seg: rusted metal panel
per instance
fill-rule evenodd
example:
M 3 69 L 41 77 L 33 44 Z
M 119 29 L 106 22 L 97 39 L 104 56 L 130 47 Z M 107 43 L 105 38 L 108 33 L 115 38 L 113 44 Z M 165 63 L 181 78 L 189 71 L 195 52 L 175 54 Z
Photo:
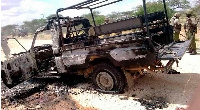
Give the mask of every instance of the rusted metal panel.
M 26 52 L 24 52 L 17 54 L 13 54 L 13 56 L 3 62 L 2 61 L 1 69 L 2 75 L 2 79 L 7 86 L 12 87 L 23 81 L 24 81 L 41 72 L 41 73 L 48 70 L 50 64 L 53 57 L 53 54 L 51 45 L 44 45 L 42 46 L 38 46 Z
M 166 45 L 164 48 L 159 50 L 158 59 L 165 60 L 180 59 L 182 58 L 187 49 L 191 42 L 191 40 L 186 40 L 188 41 L 184 41 L 177 43 L 171 43 L 170 45 Z
M 24 54 L 19 54 L 14 56 L 14 57 L 7 60 L 3 62 L 1 66 L 1 70 L 5 76 L 3 80 L 7 82 L 4 83 L 6 83 L 13 86 L 20 82 L 25 80 L 33 76 L 34 74 L 34 70 L 38 69 L 37 68 L 35 63 L 35 59 L 32 58 L 30 53 L 22 53 Z
M 144 52 L 145 50 L 146 52 L 145 47 L 129 47 L 127 48 L 117 48 L 110 51 L 110 55 L 113 56 L 111 57 L 117 61 L 124 61 L 138 59 L 142 58 L 146 58 L 147 54 L 148 53 Z
M 62 57 L 61 56 L 59 57 L 55 57 L 55 62 L 57 69 L 57 70 L 59 73 L 63 73 L 67 72 L 67 71 L 63 63 Z
M 66 51 L 62 53 L 62 56 L 64 65 L 68 67 L 72 65 L 77 65 L 84 64 L 87 56 L 88 56 L 89 52 L 89 50 L 87 49 L 78 49 L 71 52 L 72 51 Z
M 115 22 L 102 25 L 94 27 L 94 28 L 96 35 L 102 35 L 106 34 L 115 33 L 126 30 L 128 30 L 140 27 L 142 26 L 142 23 L 140 18 L 131 18 L 127 19 Z
M 56 30 L 56 26 L 53 26 L 53 29 L 51 29 L 52 41 L 52 49 L 54 54 L 60 54 L 60 46 L 61 40 L 60 42 L 58 31 Z

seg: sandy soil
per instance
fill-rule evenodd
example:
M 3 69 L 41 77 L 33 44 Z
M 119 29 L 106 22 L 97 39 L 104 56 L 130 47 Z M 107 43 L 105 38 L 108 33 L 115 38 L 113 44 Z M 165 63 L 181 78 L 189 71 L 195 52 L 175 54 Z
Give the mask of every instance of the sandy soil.
M 77 110 L 75 109 L 84 110 L 96 110 L 94 109 L 103 110 L 144 110 L 148 109 L 148 102 L 156 101 L 161 98 L 162 102 L 158 104 L 166 104 L 167 106 L 161 108 L 164 110 L 175 110 L 176 107 L 186 107 L 196 89 L 200 84 L 200 68 L 199 70 L 200 65 L 199 60 L 200 62 L 200 31 L 195 37 L 199 40 L 195 43 L 197 43 L 198 50 L 197 48 L 198 55 L 189 55 L 187 52 L 179 63 L 179 67 L 176 67 L 176 64 L 173 65 L 173 68 L 182 73 L 180 74 L 149 74 L 142 77 L 134 80 L 134 85 L 128 90 L 123 94 L 107 94 L 99 93 L 93 90 L 86 90 L 87 87 L 91 87 L 91 83 L 85 83 L 77 84 L 76 87 L 69 89 L 70 93 L 65 94 L 61 96 L 56 96 L 50 101 L 45 104 L 36 104 L 34 109 L 58 110 L 71 110 L 69 109 Z M 23 49 L 13 40 L 8 42 L 11 49 L 11 53 L 17 53 Z M 13 106 L 11 105 L 3 109 L 17 110 L 15 109 L 20 110 L 27 109 L 26 104 L 20 104 L 22 105 Z M 21 39 L 19 40 L 28 50 L 31 44 L 31 40 L 26 40 Z M 44 44 L 48 44 L 52 42 L 49 40 L 38 40 L 35 45 Z M 1 50 L 1 60 L 5 59 L 4 58 L 4 54 Z M 147 100 L 146 105 L 142 103 Z M 34 95 L 39 93 L 35 93 Z M 47 93 L 42 93 L 45 94 Z

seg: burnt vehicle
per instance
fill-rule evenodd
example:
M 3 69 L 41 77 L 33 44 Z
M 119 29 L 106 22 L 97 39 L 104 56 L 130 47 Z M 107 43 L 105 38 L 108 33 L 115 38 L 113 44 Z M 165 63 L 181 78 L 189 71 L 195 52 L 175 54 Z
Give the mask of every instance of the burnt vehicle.
M 97 27 L 93 13 L 94 9 L 113 4 L 122 0 L 89 0 L 66 8 L 59 8 L 56 13 L 57 16 L 49 19 L 47 24 L 37 30 L 34 36 L 31 49 L 26 52 L 17 54 L 6 61 L 2 62 L 1 76 L 4 83 L 10 88 L 29 78 L 40 75 L 44 76 L 51 71 L 57 71 L 53 75 L 72 74 L 83 75 L 91 78 L 97 90 L 104 92 L 119 92 L 123 91 L 129 75 L 149 73 L 155 73 L 159 72 L 164 73 L 168 73 L 174 63 L 181 59 L 190 43 L 190 40 L 179 42 L 173 42 L 173 27 L 169 25 L 166 8 L 165 0 L 163 0 L 163 5 L 165 9 L 163 12 L 158 12 L 147 14 L 146 11 L 146 5 L 145 0 L 143 0 L 143 6 L 145 11 L 144 15 L 119 20 L 111 23 L 99 25 Z M 59 12 L 70 9 L 74 9 L 78 10 L 83 9 L 89 9 L 93 19 L 93 24 L 90 24 L 88 19 L 81 17 L 63 17 L 59 16 Z M 53 45 L 48 45 L 33 47 L 38 33 L 47 30 L 51 30 Z M 101 38 L 99 36 L 110 34 L 121 32 L 123 33 Z M 166 65 L 162 64 L 162 60 L 169 61 Z M 129 32 L 125 34 L 121 31 L 127 31 Z M 130 31 L 131 30 L 138 30 L 136 31 Z

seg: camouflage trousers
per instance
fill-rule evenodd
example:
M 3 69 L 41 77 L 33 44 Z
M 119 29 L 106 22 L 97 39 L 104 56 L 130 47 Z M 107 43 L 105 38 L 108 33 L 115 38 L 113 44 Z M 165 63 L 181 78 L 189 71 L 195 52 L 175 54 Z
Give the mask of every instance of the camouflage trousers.
M 174 41 L 179 41 L 179 36 L 180 32 L 176 32 L 175 30 L 174 35 Z
M 193 50 L 196 50 L 195 33 L 189 32 L 186 33 L 187 39 L 189 40 L 190 39 L 192 38 L 191 43 L 189 48 Z M 192 37 L 193 37 L 193 38 Z

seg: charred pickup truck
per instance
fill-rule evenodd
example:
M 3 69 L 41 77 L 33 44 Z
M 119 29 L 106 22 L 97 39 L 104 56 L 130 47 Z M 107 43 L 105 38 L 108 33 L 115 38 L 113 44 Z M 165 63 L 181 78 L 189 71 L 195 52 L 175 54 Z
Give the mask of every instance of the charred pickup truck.
M 179 42 L 173 42 L 173 27 L 169 25 L 168 20 L 165 2 L 165 0 L 163 0 L 163 5 L 166 9 L 162 12 L 146 14 L 146 5 L 145 0 L 143 0 L 144 15 L 118 20 L 114 22 L 97 26 L 93 14 L 94 9 L 98 8 L 122 1 L 123 0 L 87 0 L 87 1 L 65 8 L 58 9 L 56 13 L 57 16 L 49 19 L 46 25 L 38 29 L 34 35 L 31 49 L 26 52 L 13 55 L 13 57 L 3 62 L 1 66 L 1 77 L 4 83 L 10 88 L 29 78 L 39 75 L 45 76 L 52 71 L 57 71 L 53 74 L 76 74 L 91 78 L 97 90 L 105 92 L 122 92 L 127 81 L 127 74 L 131 75 L 149 73 L 158 73 L 156 72 L 167 73 L 172 68 L 173 63 L 181 59 L 190 43 L 191 40 Z M 78 10 L 83 9 L 88 9 L 91 11 L 91 15 L 93 19 L 93 23 L 92 25 L 88 19 L 81 17 L 63 17 L 59 16 L 59 12 L 70 9 L 74 9 Z M 52 45 L 46 45 L 34 47 L 34 44 L 38 33 L 46 30 L 51 30 L 52 36 Z M 169 62 L 165 65 L 161 64 L 163 59 Z M 110 34 L 110 37 L 102 37 L 103 35 L 107 35 Z M 111 34 L 113 33 L 119 33 L 117 34 Z

